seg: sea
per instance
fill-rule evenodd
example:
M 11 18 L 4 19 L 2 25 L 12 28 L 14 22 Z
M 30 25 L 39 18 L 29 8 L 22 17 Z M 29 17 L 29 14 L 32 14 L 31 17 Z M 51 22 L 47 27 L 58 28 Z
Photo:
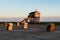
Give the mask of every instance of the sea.
M 60 22 L 60 17 L 41 17 L 39 21 L 42 22 Z M 0 18 L 0 22 L 20 22 L 26 18 L 23 17 L 19 17 L 21 18 Z

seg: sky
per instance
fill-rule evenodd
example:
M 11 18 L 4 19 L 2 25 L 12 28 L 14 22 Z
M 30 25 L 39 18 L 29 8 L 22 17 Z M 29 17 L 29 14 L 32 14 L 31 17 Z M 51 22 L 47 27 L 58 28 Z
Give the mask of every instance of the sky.
M 59 17 L 60 15 L 60 0 L 0 0 L 0 18 L 6 17 L 4 18 L 11 17 L 27 17 L 28 16 L 30 12 L 35 11 L 39 11 L 40 12 L 42 17 Z

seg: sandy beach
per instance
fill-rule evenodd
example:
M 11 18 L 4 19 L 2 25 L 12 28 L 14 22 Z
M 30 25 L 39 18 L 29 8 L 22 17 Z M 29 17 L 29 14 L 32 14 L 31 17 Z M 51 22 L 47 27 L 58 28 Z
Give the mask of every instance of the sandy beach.
M 29 24 L 29 28 L 25 30 L 26 29 L 20 29 L 19 27 L 19 30 L 15 24 L 12 31 L 7 31 L 5 27 L 4 28 L 3 24 L 0 24 L 0 40 L 60 40 L 60 29 L 59 25 L 55 25 L 55 31 L 53 32 L 48 32 L 47 33 L 46 28 L 48 26 L 44 25 L 33 24 Z

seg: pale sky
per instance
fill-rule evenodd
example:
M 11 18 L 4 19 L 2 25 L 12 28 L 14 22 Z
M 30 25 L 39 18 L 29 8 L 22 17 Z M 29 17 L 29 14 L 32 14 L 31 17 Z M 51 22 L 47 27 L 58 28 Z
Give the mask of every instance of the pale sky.
M 0 0 L 0 17 L 27 17 L 30 11 L 31 12 L 37 10 L 42 14 L 40 15 L 44 17 L 47 16 L 45 17 L 51 16 L 49 17 L 53 16 L 56 17 L 60 16 L 60 0 Z

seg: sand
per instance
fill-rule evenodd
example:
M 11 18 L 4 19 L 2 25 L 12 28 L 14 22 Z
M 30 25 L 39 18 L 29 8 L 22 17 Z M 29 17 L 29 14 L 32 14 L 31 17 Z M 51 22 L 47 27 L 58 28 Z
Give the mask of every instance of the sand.
M 16 25 L 14 25 L 14 27 L 13 31 L 7 31 L 5 27 L 1 24 L 0 25 L 0 40 L 60 40 L 60 29 L 59 25 L 56 25 L 55 27 L 55 31 L 53 32 L 47 32 L 46 29 L 46 25 L 34 25 L 30 24 L 28 29 L 24 30 L 26 29 L 18 29 Z

